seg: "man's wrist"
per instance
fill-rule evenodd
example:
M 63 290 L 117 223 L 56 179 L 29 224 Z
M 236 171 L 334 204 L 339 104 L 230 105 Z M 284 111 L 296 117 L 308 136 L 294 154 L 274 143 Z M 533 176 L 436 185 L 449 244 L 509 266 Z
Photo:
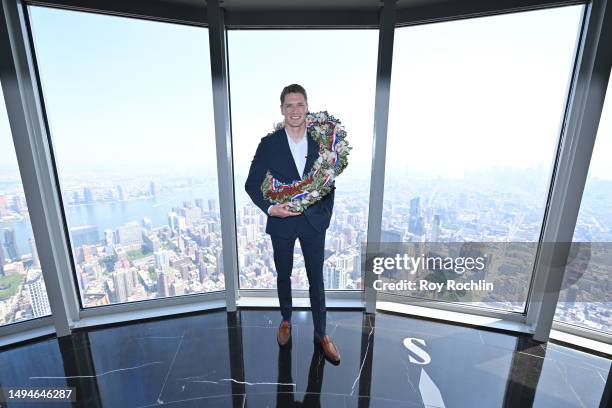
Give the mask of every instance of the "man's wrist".
M 270 211 L 273 205 L 270 205 L 267 210 L 268 211 L 266 211 L 268 215 L 272 215 L 270 213 Z

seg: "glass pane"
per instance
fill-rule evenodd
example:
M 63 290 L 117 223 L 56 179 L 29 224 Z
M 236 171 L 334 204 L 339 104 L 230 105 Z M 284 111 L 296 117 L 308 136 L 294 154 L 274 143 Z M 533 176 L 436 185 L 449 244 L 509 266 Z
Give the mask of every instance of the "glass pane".
M 526 247 L 520 262 L 511 257 L 489 266 L 487 272 L 477 277 L 493 283 L 496 302 L 469 300 L 468 294 L 456 292 L 453 301 L 513 311 L 524 311 L 535 255 L 535 244 L 539 238 L 547 196 L 547 190 L 572 70 L 583 6 L 559 8 L 399 28 L 395 33 L 386 169 L 382 240 L 395 242 L 494 243 L 535 243 Z M 456 275 L 429 270 L 440 279 L 451 279 Z M 393 291 L 394 295 L 412 295 L 409 291 Z M 431 298 L 443 300 L 432 293 Z
M 565 272 L 565 278 L 554 318 L 562 322 L 585 328 L 612 334 L 612 274 L 611 270 L 612 260 L 612 165 L 609 158 L 612 147 L 612 81 L 609 81 L 592 157 L 574 233 L 571 257 Z
M 31 224 L 22 184 L 6 109 L 3 92 L 0 85 L 0 226 L 0 325 L 4 325 L 50 315 L 51 312 Z
M 29 7 L 35 47 L 60 181 L 62 195 L 83 306 L 87 307 L 222 290 L 224 286 L 221 246 L 212 97 L 207 29 L 203 28 L 39 7 Z
M 244 188 L 250 165 L 260 140 L 273 130 L 273 125 L 283 120 L 280 108 L 280 93 L 286 85 L 298 83 L 306 89 L 309 111 L 314 112 L 326 110 L 340 120 L 345 127 L 349 144 L 353 147 L 346 170 L 337 178 L 332 219 L 326 234 L 326 251 L 324 267 L 324 283 L 326 289 L 361 289 L 360 246 L 366 237 L 369 187 L 378 32 L 374 30 L 289 30 L 258 31 L 239 30 L 228 32 L 228 37 L 234 165 L 235 177 L 237 234 L 241 288 L 276 288 L 276 274 L 270 237 L 265 233 L 267 215 L 252 203 Z M 303 289 L 309 287 L 298 239 L 296 246 L 292 276 L 292 289 Z M 359 93 L 355 93 L 355 84 L 359 84 Z M 327 51 L 320 50 L 329 47 Z

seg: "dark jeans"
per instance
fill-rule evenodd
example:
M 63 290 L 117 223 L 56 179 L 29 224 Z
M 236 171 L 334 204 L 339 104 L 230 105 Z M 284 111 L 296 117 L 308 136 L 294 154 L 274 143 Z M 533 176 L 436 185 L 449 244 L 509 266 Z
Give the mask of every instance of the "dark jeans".
M 326 230 L 319 232 L 313 229 L 303 216 L 298 216 L 301 224 L 294 236 L 287 238 L 283 238 L 276 236 L 271 236 L 274 254 L 274 260 L 277 273 L 277 289 L 281 312 L 283 320 L 290 320 L 292 311 L 291 278 L 293 263 L 293 256 L 296 239 L 299 239 L 304 259 L 309 285 L 309 293 L 315 334 L 321 338 L 325 335 L 326 319 L 325 292 L 323 278 L 323 267 Z

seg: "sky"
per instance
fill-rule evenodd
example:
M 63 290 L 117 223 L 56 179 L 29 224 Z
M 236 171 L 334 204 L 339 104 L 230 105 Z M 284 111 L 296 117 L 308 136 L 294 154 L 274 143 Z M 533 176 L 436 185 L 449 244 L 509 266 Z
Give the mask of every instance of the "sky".
M 494 167 L 532 168 L 551 165 L 558 136 L 574 57 L 582 10 L 582 5 L 402 28 L 395 32 L 386 169 L 390 172 L 437 173 L 449 178 Z M 202 28 L 30 6 L 35 49 L 60 175 L 91 169 L 102 172 L 114 169 L 157 172 L 182 171 L 214 176 L 216 163 L 207 29 Z M 237 185 L 242 182 L 258 142 L 281 119 L 279 93 L 286 84 L 298 82 L 307 88 L 310 111 L 328 110 L 344 123 L 353 149 L 346 177 L 368 176 L 371 163 L 378 31 L 370 30 L 232 30 L 228 34 L 233 146 Z M 5 110 L 0 108 L 0 172 L 17 168 Z M 612 166 L 602 157 L 612 146 L 612 137 L 598 137 L 590 175 L 612 179 Z M 611 135 L 612 103 L 607 102 L 599 135 Z

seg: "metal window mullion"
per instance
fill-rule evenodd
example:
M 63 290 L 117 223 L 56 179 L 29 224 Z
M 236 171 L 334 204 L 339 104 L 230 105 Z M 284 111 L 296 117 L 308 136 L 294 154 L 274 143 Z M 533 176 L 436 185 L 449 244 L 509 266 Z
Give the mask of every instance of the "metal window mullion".
M 228 312 L 236 311 L 236 304 L 238 293 L 238 259 L 236 234 L 235 201 L 232 148 L 230 121 L 228 65 L 227 67 L 226 32 L 224 22 L 224 10 L 220 7 L 219 0 L 210 0 L 207 4 L 207 13 L 209 24 L 209 37 L 215 130 L 219 194 L 225 284 L 227 308 Z
M 186 25 L 203 26 L 206 22 L 206 12 L 201 12 L 204 6 L 198 2 L 185 2 L 161 0 L 26 0 L 28 5 L 57 8 L 59 9 L 93 13 L 173 23 Z
M 456 1 L 446 2 L 441 5 L 439 2 L 425 2 L 409 7 L 404 7 L 398 10 L 397 15 L 397 27 L 403 27 L 417 25 L 484 17 L 505 14 L 509 14 L 541 9 L 568 6 L 569 5 L 584 4 L 587 0 L 498 0 L 494 1 L 486 0 L 472 0 L 468 1 Z
M 57 188 L 54 178 L 54 173 L 36 77 L 22 2 L 18 0 L 2 0 L 0 44 L 1 78 L 10 126 L 24 190 L 51 310 L 56 331 L 58 337 L 70 335 L 72 322 L 78 319 L 79 306 L 76 288 L 73 279 L 67 244 L 64 233 Z
M 584 27 L 575 70 L 576 74 L 569 97 L 566 118 L 558 160 L 553 179 L 553 185 L 549 201 L 540 251 L 536 262 L 534 284 L 527 311 L 527 321 L 533 328 L 533 339 L 539 341 L 547 341 L 550 333 L 562 283 L 564 270 L 562 266 L 567 262 L 569 245 L 563 244 L 572 242 L 575 227 L 597 133 L 597 129 L 602 112 L 607 84 L 609 78 L 612 61 L 612 14 L 607 0 L 595 0 L 586 6 Z
M 380 16 L 379 38 L 375 97 L 373 147 L 369 202 L 367 239 L 366 250 L 366 258 L 370 254 L 378 252 L 381 236 L 383 203 L 384 197 L 385 166 L 390 94 L 391 71 L 392 65 L 394 32 L 396 15 L 396 0 L 385 0 Z M 376 292 L 373 287 L 373 274 L 366 271 L 363 276 L 364 298 L 367 313 L 376 313 Z M 365 262 L 366 269 L 370 263 Z

